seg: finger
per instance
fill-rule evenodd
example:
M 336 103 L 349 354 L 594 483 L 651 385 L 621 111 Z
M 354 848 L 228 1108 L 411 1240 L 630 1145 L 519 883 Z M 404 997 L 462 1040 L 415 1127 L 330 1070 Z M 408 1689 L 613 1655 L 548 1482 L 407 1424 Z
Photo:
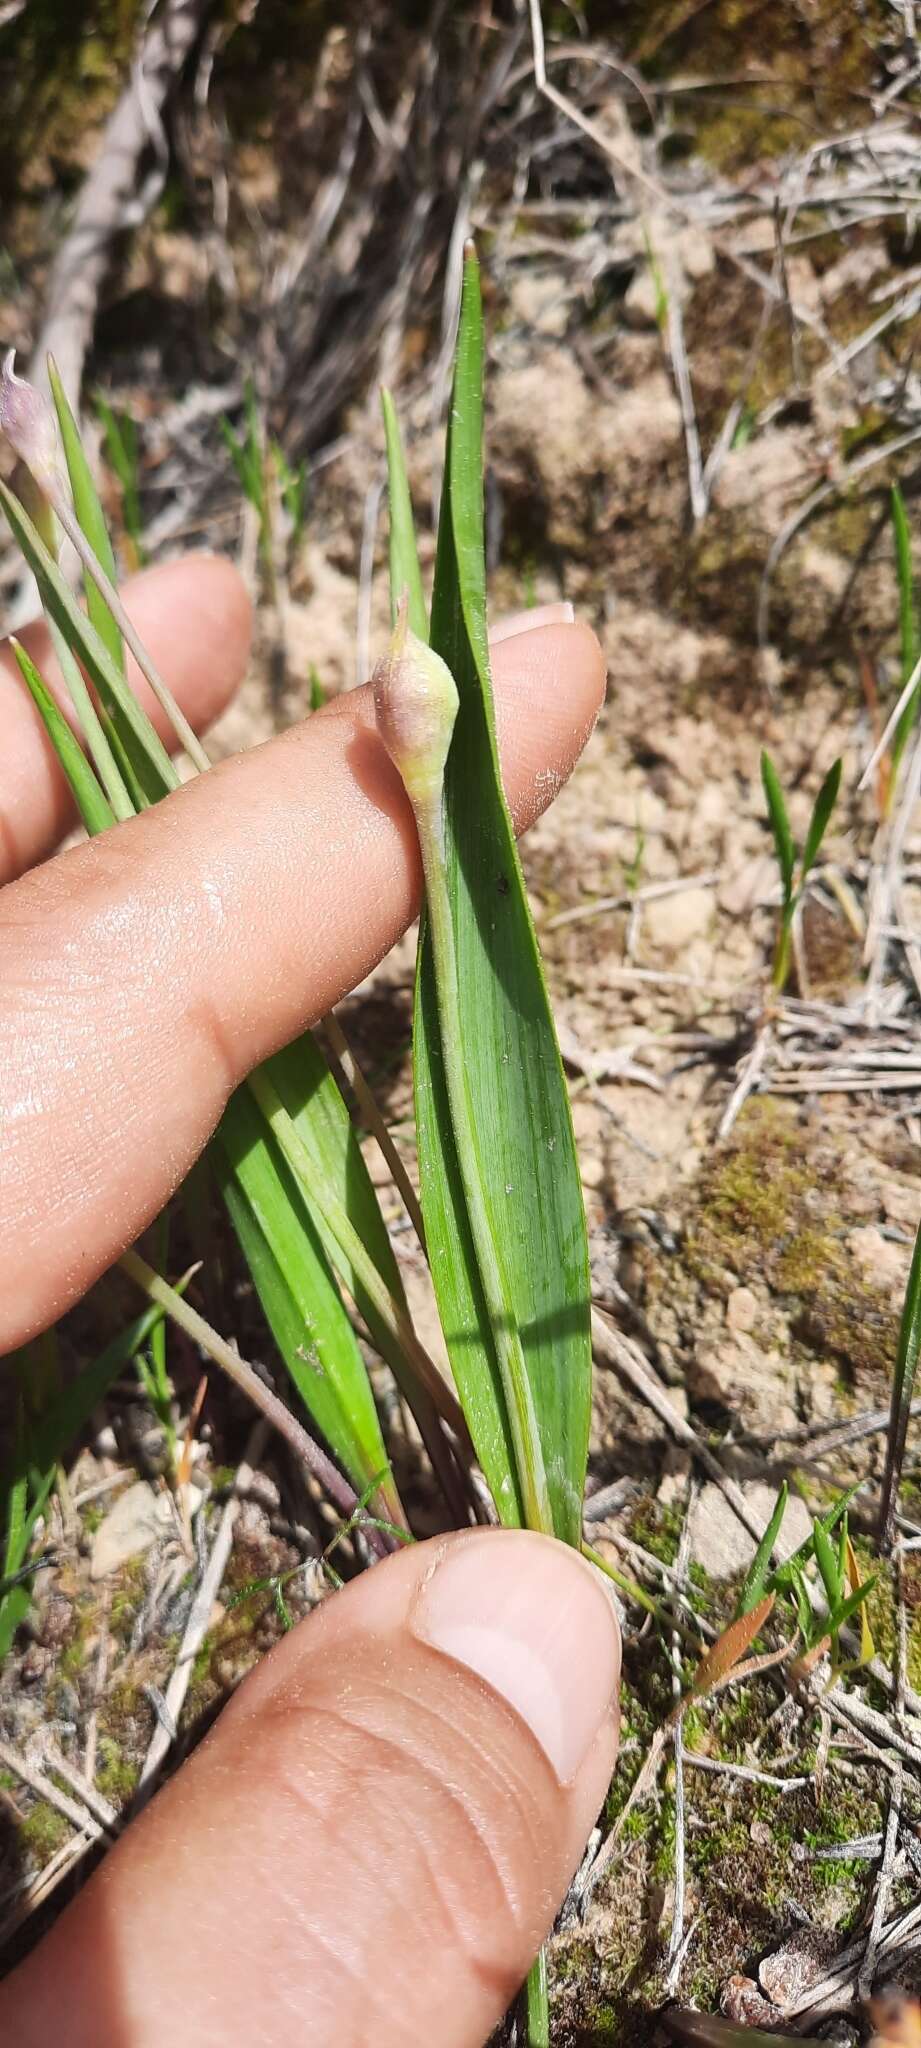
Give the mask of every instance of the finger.
M 142 572 L 125 585 L 123 597 L 132 621 L 195 728 L 202 732 L 216 719 L 238 687 L 247 665 L 251 635 L 251 608 L 243 581 L 229 560 L 215 556 L 195 555 Z M 74 820 L 73 804 L 52 748 L 7 643 L 0 643 L 0 730 L 4 734 L 0 766 L 0 883 L 8 881 L 50 853 Z M 76 730 L 76 719 L 44 622 L 38 620 L 18 635 Z M 174 739 L 169 723 L 135 664 L 129 657 L 128 679 L 165 742 Z
M 505 2010 L 550 1927 L 604 1797 L 615 1757 L 619 1642 L 610 1604 L 590 1568 L 561 1544 L 522 1532 L 481 1531 L 413 1547 L 356 1581 L 288 1637 L 246 1682 L 192 1760 L 125 1837 L 36 1954 L 8 1984 L 3 2037 L 29 2048 L 64 2036 L 72 2048 L 115 2042 L 122 2048 L 221 2048 L 258 2039 L 279 2048 L 364 2048 L 388 2040 L 413 2048 L 480 2048 Z
M 377 735 L 371 692 L 354 691 L 277 740 L 226 762 L 139 817 L 41 867 L 0 895 L 0 1352 L 46 1325 L 75 1300 L 157 1213 L 207 1141 L 233 1087 L 258 1063 L 326 1011 L 387 952 L 419 908 L 419 846 L 406 794 Z M 545 808 L 575 763 L 602 701 L 604 674 L 599 644 L 586 626 L 557 624 L 504 641 L 495 653 L 498 722 L 505 776 L 519 830 Z

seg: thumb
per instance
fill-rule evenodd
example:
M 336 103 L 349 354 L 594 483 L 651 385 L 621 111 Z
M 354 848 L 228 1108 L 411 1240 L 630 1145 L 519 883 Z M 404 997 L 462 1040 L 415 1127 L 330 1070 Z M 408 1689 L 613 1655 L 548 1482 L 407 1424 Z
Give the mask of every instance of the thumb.
M 565 1892 L 605 1793 L 615 1755 L 619 1641 L 610 1606 L 591 1569 L 561 1544 L 524 1532 L 473 1531 L 409 1548 L 361 1577 L 292 1632 L 247 1680 L 189 1763 L 157 1798 L 0 1996 L 0 2036 L 26 2048 L 66 2037 L 70 2048 L 218 2048 L 260 2042 L 271 2048 L 357 2048 L 394 2040 L 409 2048 L 480 2048 L 522 1980 Z

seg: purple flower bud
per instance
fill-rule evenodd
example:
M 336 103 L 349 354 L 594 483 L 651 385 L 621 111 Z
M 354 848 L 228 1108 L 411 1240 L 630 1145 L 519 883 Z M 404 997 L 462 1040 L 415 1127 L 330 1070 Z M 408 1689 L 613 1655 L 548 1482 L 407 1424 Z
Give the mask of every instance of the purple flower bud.
M 55 418 L 50 403 L 37 388 L 14 373 L 15 351 L 11 349 L 5 356 L 0 374 L 0 431 L 5 435 L 19 459 L 27 466 L 43 495 L 51 495 L 57 483 L 57 438 Z
M 376 667 L 372 680 L 377 724 L 381 738 L 402 779 L 412 802 L 431 800 L 440 790 L 458 707 L 458 693 L 452 674 L 443 660 L 408 628 L 406 598 L 401 602 L 389 652 Z

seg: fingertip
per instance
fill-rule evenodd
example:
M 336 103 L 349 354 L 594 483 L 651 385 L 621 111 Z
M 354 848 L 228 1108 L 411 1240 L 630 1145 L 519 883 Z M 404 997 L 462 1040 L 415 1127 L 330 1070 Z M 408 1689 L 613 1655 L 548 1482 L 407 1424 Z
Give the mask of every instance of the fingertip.
M 234 563 L 222 556 L 202 552 L 148 568 L 132 579 L 125 592 L 127 608 L 143 644 L 148 645 L 160 665 L 169 664 L 170 685 L 196 729 L 205 730 L 221 714 L 241 684 L 247 665 L 252 641 L 253 613 L 248 591 Z M 159 726 L 163 721 L 140 674 L 132 667 L 131 680 L 138 695 Z
M 590 736 L 604 701 L 606 682 L 605 658 L 596 635 L 584 621 L 554 623 L 502 640 L 493 650 L 492 662 L 500 753 L 516 830 L 524 831 L 549 805 L 574 768 Z

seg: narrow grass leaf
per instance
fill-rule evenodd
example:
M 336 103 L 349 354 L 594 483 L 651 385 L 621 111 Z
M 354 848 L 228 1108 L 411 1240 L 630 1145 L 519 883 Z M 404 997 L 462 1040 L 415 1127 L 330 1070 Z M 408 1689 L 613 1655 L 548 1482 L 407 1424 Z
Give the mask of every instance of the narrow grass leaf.
M 429 626 L 417 549 L 414 520 L 401 433 L 391 394 L 385 387 L 381 393 L 388 466 L 391 616 L 394 623 L 401 595 L 406 591 L 408 598 L 408 619 L 411 630 L 422 640 L 429 640 Z
M 860 1644 L 859 1665 L 863 1666 L 869 1663 L 875 1655 L 875 1644 L 865 1603 L 860 1608 Z M 859 1563 L 850 1537 L 847 1539 L 847 1578 L 852 1591 L 856 1593 L 862 1586 Z
M 767 1578 L 770 1572 L 772 1554 L 785 1514 L 789 1492 L 788 1485 L 785 1480 L 780 1488 L 775 1506 L 753 1559 L 741 1591 L 738 1608 L 739 1617 L 748 1614 L 764 1596 Z
M 86 668 L 98 692 L 101 703 L 120 732 L 128 726 L 161 778 L 164 792 L 178 786 L 179 778 L 166 750 L 95 627 L 81 609 L 23 506 L 5 484 L 0 483 L 0 504 L 23 555 L 35 578 L 45 610 Z
M 466 263 L 432 611 L 432 643 L 454 675 L 461 702 L 445 779 L 445 851 L 457 957 L 464 1054 L 485 1200 L 524 1354 L 556 1534 L 578 1545 L 588 1437 L 591 1368 L 587 1242 L 581 1189 L 565 1083 L 498 760 L 486 629 L 482 454 L 483 341 L 478 266 L 471 256 Z M 504 1523 L 522 1521 L 522 1487 L 460 1177 L 443 1068 L 431 943 L 427 933 L 421 939 L 415 1013 L 416 1102 L 422 1200 L 431 1268 L 449 1355 L 473 1439 Z
M 910 532 L 904 500 L 898 485 L 893 485 L 891 503 L 899 598 L 900 656 L 900 680 L 904 688 L 917 662 L 919 654 L 919 629 L 914 587 Z M 917 717 L 921 698 L 921 681 L 898 719 L 892 746 L 893 766 L 897 768 Z
M 143 567 L 144 551 L 141 542 L 142 526 L 141 509 L 138 485 L 138 464 L 137 431 L 133 419 L 127 415 L 118 416 L 101 391 L 97 391 L 94 401 L 96 411 L 103 427 L 106 457 L 121 489 L 124 529 L 133 550 L 131 567 Z
M 879 1528 L 881 1541 L 889 1546 L 894 1530 L 896 1498 L 904 1456 L 911 1406 L 921 1347 L 921 1224 L 919 1224 L 904 1302 L 893 1374 L 886 1462 L 883 1482 Z
M 295 1180 L 249 1088 L 243 1087 L 232 1096 L 211 1146 L 217 1180 L 248 1263 L 278 1350 L 306 1407 L 354 1485 L 362 1489 L 388 1462 L 368 1377 L 354 1333 L 332 1275 L 320 1236 Z M 405 1521 L 393 1487 L 388 1489 L 382 1510 L 391 1520 Z
M 844 1598 L 839 1598 L 830 1610 L 826 1626 L 833 1634 L 837 1634 L 857 1612 L 861 1610 L 876 1582 L 878 1574 L 873 1573 Z
M 113 583 L 117 582 L 118 572 L 108 528 L 79 431 L 53 358 L 49 358 L 47 366 L 50 387 L 59 425 L 76 517 L 99 562 Z M 121 634 L 104 599 L 91 578 L 84 575 L 84 585 L 88 614 L 113 660 L 123 672 L 125 667 L 124 647 Z
M 83 443 L 52 357 L 48 360 L 48 374 L 64 450 L 76 518 L 99 563 L 113 584 L 118 584 L 118 571 L 110 534 Z M 110 705 L 103 713 L 103 725 L 122 779 L 130 794 L 132 810 L 140 810 L 159 798 L 168 786 L 136 732 L 117 708 Z M 83 584 L 88 616 L 117 669 L 125 676 L 126 662 L 122 633 L 94 579 L 84 569 Z
M 842 761 L 838 759 L 825 777 L 814 806 L 803 850 L 800 877 L 801 884 L 805 881 L 818 855 L 839 791 L 842 769 Z
M 777 774 L 772 761 L 766 752 L 761 753 L 761 778 L 780 872 L 785 903 L 789 902 L 792 896 L 795 861 L 794 845 L 785 802 Z
M 40 673 L 23 647 L 14 639 L 11 643 L 16 661 L 71 789 L 84 826 L 91 836 L 105 829 L 115 822 L 115 816 L 91 766 Z
M 778 1566 L 771 1575 L 771 1584 L 779 1589 L 791 1585 L 814 1554 L 817 1528 L 830 1536 L 848 1510 L 851 1502 L 860 1490 L 863 1482 L 859 1481 L 851 1485 L 826 1512 L 824 1516 L 814 1522 L 812 1532 L 792 1555 Z
M 820 1523 L 816 1523 L 814 1530 L 814 1551 L 830 1614 L 841 1601 L 842 1587 L 836 1552 L 828 1534 Z

